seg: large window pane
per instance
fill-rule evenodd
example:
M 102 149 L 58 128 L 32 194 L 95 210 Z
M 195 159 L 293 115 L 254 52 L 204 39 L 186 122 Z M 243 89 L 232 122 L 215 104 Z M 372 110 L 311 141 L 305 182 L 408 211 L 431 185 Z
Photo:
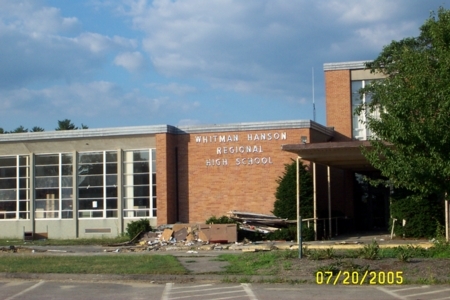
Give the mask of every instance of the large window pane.
M 0 167 L 0 174 L 1 178 L 15 178 L 17 175 L 17 168 L 15 167 Z
M 100 175 L 96 175 L 80 176 L 79 181 L 79 187 L 99 187 L 103 186 L 103 176 L 102 174 Z
M 17 158 L 15 157 L 1 157 L 0 160 L 0 167 L 8 167 L 8 166 L 12 167 L 16 167 L 17 165 Z
M 107 193 L 106 197 L 109 198 L 113 198 L 117 197 L 117 187 L 107 187 L 106 192 Z
M 152 150 L 140 150 L 124 151 L 124 163 L 123 167 L 124 173 L 123 179 L 124 187 L 124 217 L 131 217 L 154 216 L 154 213 L 150 204 L 150 193 L 152 186 L 151 180 L 156 180 L 156 172 L 151 168 L 155 168 L 155 160 L 156 151 Z
M 16 191 L 12 189 L 10 190 L 4 189 L 0 189 L 0 201 L 3 200 L 15 200 L 16 196 Z
M 133 177 L 134 181 L 134 185 L 149 185 L 149 174 L 135 174 Z
M 36 178 L 35 179 L 35 186 L 36 188 L 55 187 L 59 187 L 59 177 L 38 177 Z
M 72 187 L 73 185 L 73 176 L 62 176 L 61 179 L 61 187 Z
M 114 164 L 108 163 L 106 165 L 106 174 L 117 174 L 117 163 Z
M 109 186 L 116 186 L 117 184 L 117 175 L 107 175 L 106 178 L 106 185 Z
M 78 193 L 79 191 L 79 198 L 103 198 L 103 187 L 91 187 L 89 188 L 79 188 Z
M 91 164 L 80 164 L 79 167 L 79 174 L 82 175 L 91 174 L 89 175 L 98 174 L 103 174 L 104 172 L 103 168 L 103 164 L 95 163 Z
M 73 155 L 69 153 L 59 153 L 53 154 L 36 155 L 35 160 L 36 165 L 35 168 L 35 185 L 36 209 L 35 214 L 37 219 L 42 218 L 71 218 L 73 214 L 73 208 L 67 205 L 63 205 L 63 198 L 70 202 L 72 201 L 72 185 L 73 183 L 72 168 Z M 64 214 L 60 213 L 63 209 L 66 210 Z M 65 191 L 67 188 L 69 192 Z M 62 196 L 60 191 L 62 191 Z
M 25 219 L 29 219 L 29 201 L 30 197 L 29 182 L 29 156 L 25 155 L 20 155 L 18 156 L 14 156 L 0 157 L 0 219 L 4 220 L 7 219 L 15 219 L 20 218 Z M 16 214 L 18 210 L 20 214 Z
M 41 177 L 42 176 L 58 176 L 59 174 L 59 166 L 57 165 L 50 165 L 46 166 L 42 165 L 44 166 L 36 166 L 35 169 L 35 176 Z
M 53 154 L 49 155 L 37 155 L 35 158 L 35 165 L 58 165 L 59 163 L 59 155 L 57 154 Z
M 78 178 L 78 184 L 79 206 L 80 210 L 79 214 L 80 218 L 100 218 L 117 216 L 117 212 L 109 213 L 106 212 L 106 201 L 117 208 L 117 151 L 107 151 L 104 152 L 80 153 L 79 157 Z M 107 199 L 109 197 L 114 199 Z
M 106 162 L 109 163 L 117 163 L 117 152 L 115 151 L 109 151 L 107 152 L 106 153 Z
M 138 162 L 133 164 L 133 173 L 149 173 L 149 162 Z
M 61 189 L 62 195 L 61 199 L 73 199 L 73 193 L 72 188 L 63 188 Z
M 80 153 L 79 156 L 79 164 L 93 164 L 97 163 L 99 164 L 103 164 L 103 152 L 99 153 L 95 152 L 97 153 Z
M 16 188 L 17 183 L 17 179 L 15 178 L 5 178 L 7 179 L 0 178 L 0 189 L 12 189 Z
M 6 201 L 2 200 L 1 202 L 0 200 L 0 211 L 16 211 L 16 209 L 17 201 Z
M 59 189 L 57 188 L 52 189 L 48 188 L 44 189 L 36 189 L 36 199 L 48 199 L 53 197 L 54 198 L 59 199 Z
M 73 172 L 73 168 L 72 165 L 62 165 L 61 168 L 61 175 L 68 175 L 72 176 Z
M 73 165 L 73 155 L 71 154 L 61 154 L 61 163 L 64 165 Z

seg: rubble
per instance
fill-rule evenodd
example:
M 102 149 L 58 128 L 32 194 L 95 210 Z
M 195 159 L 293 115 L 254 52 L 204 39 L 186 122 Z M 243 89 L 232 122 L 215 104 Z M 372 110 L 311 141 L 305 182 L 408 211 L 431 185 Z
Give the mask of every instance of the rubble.
M 266 234 L 270 232 L 273 232 L 281 228 L 285 228 L 292 224 L 296 224 L 296 221 L 294 220 L 281 219 L 273 215 L 253 213 L 249 212 L 231 211 L 228 213 L 230 218 L 234 220 L 240 224 L 240 229 L 243 230 L 262 233 Z
M 163 225 L 157 228 L 155 232 L 140 233 L 141 238 L 131 243 L 131 241 L 119 244 L 107 245 L 112 249 L 105 249 L 104 252 L 117 252 L 115 247 L 120 247 L 120 251 L 127 252 L 154 251 L 189 251 L 186 253 L 195 253 L 190 251 L 194 251 L 198 250 L 205 251 L 215 250 L 217 251 L 229 249 L 227 244 L 233 244 L 237 242 L 237 224 L 175 224 L 171 225 Z
M 127 252 L 156 251 L 184 251 L 191 254 L 200 251 L 220 251 L 227 250 L 248 252 L 269 251 L 278 249 L 273 242 L 252 242 L 247 239 L 245 239 L 240 242 L 237 241 L 237 224 L 177 224 L 170 225 L 162 225 L 157 228 L 155 232 L 149 232 L 141 234 L 141 238 L 133 245 L 128 242 L 120 247 L 120 251 Z M 272 232 L 279 228 L 273 226 L 286 226 L 290 221 L 277 218 L 272 215 L 265 215 L 232 211 L 230 214 L 232 218 L 241 222 L 240 229 L 257 231 L 262 232 Z M 294 249 L 295 245 L 283 246 L 283 249 Z M 116 248 L 104 250 L 106 252 L 116 252 Z

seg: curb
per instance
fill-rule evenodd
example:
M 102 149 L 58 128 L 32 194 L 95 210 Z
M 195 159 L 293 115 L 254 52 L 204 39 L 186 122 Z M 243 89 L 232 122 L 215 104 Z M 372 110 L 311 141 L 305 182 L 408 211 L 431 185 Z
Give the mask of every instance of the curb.
M 257 283 L 261 282 L 272 283 L 291 283 L 295 282 L 310 283 L 311 277 L 305 278 L 286 279 L 274 276 L 238 275 L 195 274 L 181 275 L 159 274 L 150 275 L 146 274 L 142 275 L 138 274 L 126 275 L 102 274 L 69 274 L 47 273 L 0 273 L 0 278 L 7 279 L 33 280 L 56 281 L 62 281 L 66 282 L 70 281 L 81 282 L 134 282 L 152 284 L 181 283 L 217 283 L 248 282 Z

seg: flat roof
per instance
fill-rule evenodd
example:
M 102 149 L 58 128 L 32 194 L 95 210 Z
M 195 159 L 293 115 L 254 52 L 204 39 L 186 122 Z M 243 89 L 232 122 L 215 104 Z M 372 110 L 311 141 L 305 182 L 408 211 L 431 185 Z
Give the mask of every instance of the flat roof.
M 162 133 L 181 134 L 206 133 L 235 131 L 265 130 L 310 128 L 327 135 L 332 136 L 334 131 L 333 129 L 310 120 L 291 120 L 289 121 L 255 122 L 241 123 L 222 124 L 204 125 L 195 125 L 183 126 L 161 125 L 139 126 L 110 128 L 90 129 L 67 130 L 53 131 L 18 133 L 0 134 L 0 143 L 4 142 L 31 141 L 64 139 L 92 138 L 122 136 L 149 135 Z
M 354 61 L 346 62 L 328 63 L 324 63 L 323 67 L 324 71 L 339 70 L 350 70 L 361 69 L 365 69 L 365 65 L 368 61 L 369 62 L 373 60 L 366 60 L 364 61 Z
M 296 144 L 290 144 L 282 145 L 282 150 L 285 151 L 295 153 L 304 160 L 314 162 L 320 164 L 347 170 L 359 172 L 375 171 L 376 170 L 365 157 L 361 152 L 361 147 L 370 147 L 370 141 L 349 141 L 347 142 L 334 142 L 318 143 Z

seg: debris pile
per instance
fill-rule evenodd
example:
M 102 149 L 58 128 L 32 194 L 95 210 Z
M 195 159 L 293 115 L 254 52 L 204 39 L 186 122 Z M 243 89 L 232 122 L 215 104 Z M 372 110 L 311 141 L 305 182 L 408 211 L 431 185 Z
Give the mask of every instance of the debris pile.
M 284 219 L 279 218 L 273 215 L 264 214 L 260 214 L 248 212 L 230 211 L 228 216 L 240 224 L 240 229 L 253 232 L 258 232 L 266 234 L 270 232 L 273 232 L 281 228 L 284 228 L 291 224 L 295 224 L 296 221 Z
M 156 251 L 160 250 L 164 251 L 179 250 L 177 251 L 190 250 L 220 250 L 225 248 L 221 244 L 237 243 L 237 224 L 174 224 L 160 226 L 157 231 L 140 234 L 141 237 L 137 244 L 138 245 L 128 246 L 132 244 L 129 242 L 119 244 L 109 245 L 111 247 L 122 246 L 114 250 L 109 250 L 109 252 L 132 251 Z

